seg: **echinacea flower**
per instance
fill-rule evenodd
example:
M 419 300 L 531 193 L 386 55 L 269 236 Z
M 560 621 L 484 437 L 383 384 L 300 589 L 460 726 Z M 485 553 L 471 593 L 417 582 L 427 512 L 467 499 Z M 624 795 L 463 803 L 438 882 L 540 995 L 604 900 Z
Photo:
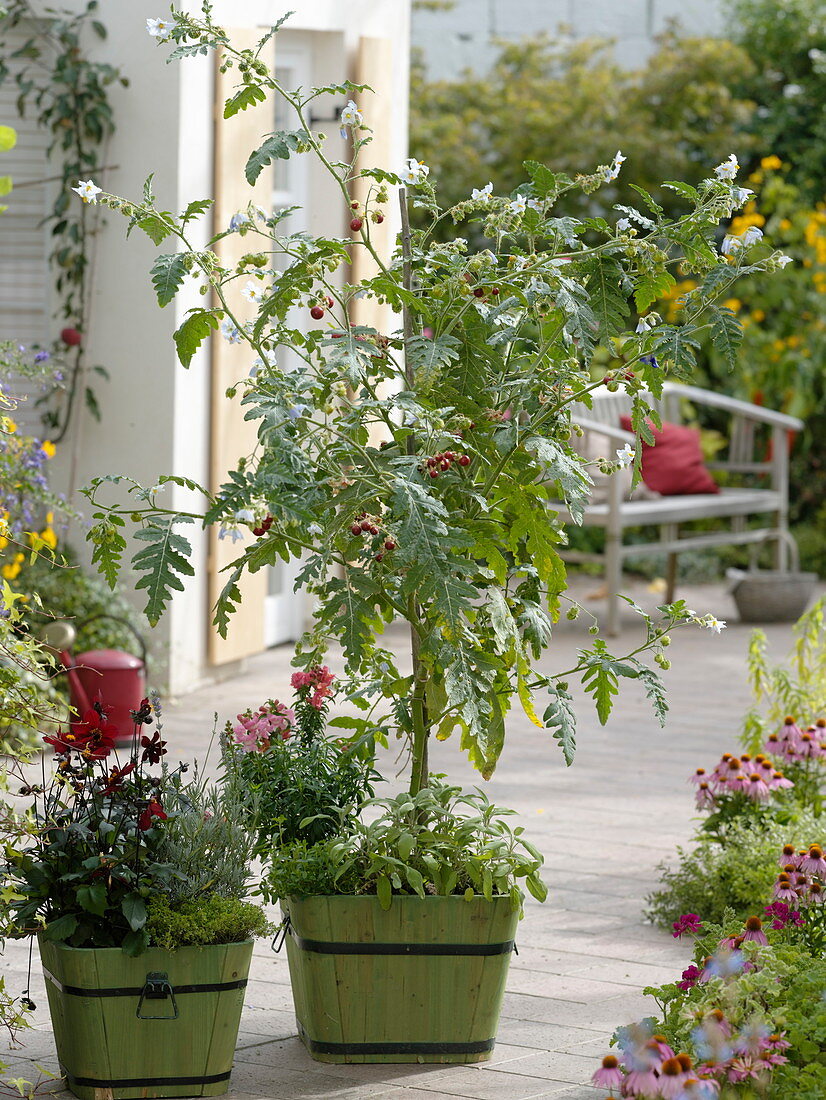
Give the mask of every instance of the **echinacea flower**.
M 750 916 L 745 923 L 745 931 L 743 935 L 743 940 L 757 943 L 765 946 L 768 942 L 766 935 L 762 930 L 762 922 L 760 918 L 756 916 Z
M 98 187 L 92 180 L 83 181 L 81 180 L 76 187 L 70 189 L 80 196 L 84 203 L 96 204 L 97 200 L 97 196 L 102 192 L 102 188 Z
M 748 776 L 744 790 L 747 796 L 757 802 L 770 800 L 771 792 L 768 786 L 760 774 L 756 773 L 752 773 Z
M 698 786 L 702 783 L 708 781 L 708 776 L 705 769 L 700 766 L 690 778 L 689 782 Z
M 665 1059 L 659 1070 L 660 1078 L 659 1084 L 661 1097 L 665 1100 L 675 1100 L 682 1090 L 689 1075 L 679 1057 Z
M 603 1058 L 601 1067 L 595 1071 L 591 1078 L 592 1082 L 596 1087 L 612 1089 L 621 1087 L 625 1076 L 620 1066 L 618 1058 L 614 1055 L 608 1054 Z
M 717 803 L 717 799 L 708 782 L 699 783 L 695 796 L 695 805 L 697 809 L 703 810 L 713 808 Z

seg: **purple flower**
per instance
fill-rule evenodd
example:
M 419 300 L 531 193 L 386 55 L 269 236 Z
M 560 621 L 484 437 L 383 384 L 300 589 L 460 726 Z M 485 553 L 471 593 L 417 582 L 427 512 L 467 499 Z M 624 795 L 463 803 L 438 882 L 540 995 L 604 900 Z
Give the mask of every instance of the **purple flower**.
M 655 368 L 659 368 L 659 363 L 654 355 L 645 355 L 640 358 L 641 363 Z
M 51 357 L 50 353 L 44 350 L 40 350 L 34 357 L 34 363 L 39 364 L 48 361 Z
M 697 983 L 702 972 L 701 968 L 693 964 L 682 971 L 682 980 L 677 983 L 677 988 L 687 991 L 694 987 Z
M 699 934 L 702 928 L 702 922 L 699 916 L 693 913 L 688 913 L 680 916 L 672 925 L 673 929 L 672 936 L 679 939 L 684 933 L 695 934 Z

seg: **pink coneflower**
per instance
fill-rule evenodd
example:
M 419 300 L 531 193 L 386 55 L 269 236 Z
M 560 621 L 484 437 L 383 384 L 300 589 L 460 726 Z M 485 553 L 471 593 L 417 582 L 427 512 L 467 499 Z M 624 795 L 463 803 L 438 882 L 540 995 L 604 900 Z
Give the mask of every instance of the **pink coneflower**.
M 619 1060 L 615 1055 L 609 1054 L 602 1059 L 602 1065 L 592 1076 L 592 1083 L 597 1087 L 611 1089 L 615 1088 L 619 1089 L 622 1085 L 625 1075 L 620 1067 Z
M 823 849 L 817 844 L 812 844 L 809 848 L 805 856 L 799 861 L 799 870 L 807 874 L 815 874 L 821 877 L 826 877 L 826 859 L 824 859 Z
M 744 789 L 747 796 L 755 801 L 766 801 L 770 799 L 771 793 L 769 788 L 760 774 L 755 772 L 749 775 Z
M 698 785 L 708 781 L 708 776 L 704 768 L 701 767 L 696 769 L 694 774 L 689 781 L 693 784 Z
M 796 891 L 793 887 L 788 879 L 782 880 L 778 878 L 773 887 L 772 896 L 780 902 L 793 902 L 797 900 L 798 896 Z
M 628 1097 L 647 1098 L 655 1098 L 660 1097 L 660 1078 L 653 1069 L 631 1070 L 625 1078 L 623 1086 L 623 1094 Z
M 794 787 L 794 783 L 790 780 L 780 771 L 773 771 L 770 779 L 768 783 L 770 790 L 783 789 L 790 789 Z
M 808 896 L 805 900 L 811 904 L 822 904 L 824 901 L 824 887 L 818 882 L 811 882 L 808 888 Z
M 660 1093 L 664 1100 L 674 1100 L 682 1090 L 689 1077 L 692 1063 L 686 1054 L 672 1058 L 666 1059 L 660 1068 Z M 684 1068 L 686 1059 L 688 1064 L 688 1069 Z
M 667 1041 L 665 1036 L 660 1034 L 653 1034 L 645 1045 L 646 1051 L 651 1051 L 653 1055 L 653 1064 L 657 1067 L 658 1062 L 661 1063 L 666 1059 L 676 1057 L 675 1053 Z
M 776 1032 L 771 1034 L 767 1037 L 766 1044 L 766 1049 L 780 1051 L 791 1048 L 791 1043 L 785 1037 L 785 1032 L 778 1033 Z
M 750 916 L 745 923 L 745 932 L 742 940 L 747 941 L 755 942 L 761 945 L 766 945 L 768 942 L 766 935 L 762 930 L 762 920 L 756 916 Z
M 698 785 L 695 796 L 695 804 L 697 809 L 703 810 L 713 808 L 716 804 L 716 798 L 708 782 L 703 782 Z
M 759 1079 L 765 1075 L 766 1069 L 761 1060 L 749 1055 L 742 1055 L 731 1060 L 727 1073 L 728 1080 L 732 1083 L 738 1083 L 750 1079 Z
M 795 869 L 799 863 L 796 847 L 792 844 L 787 844 L 783 846 L 779 861 L 780 866 L 787 870 L 787 864 L 793 864 Z
M 784 750 L 784 742 L 782 742 L 780 736 L 776 733 L 772 733 L 768 737 L 764 746 L 766 752 L 772 755 L 782 755 Z
M 765 1024 L 759 1023 L 752 1023 L 745 1027 L 736 1038 L 733 1045 L 738 1053 L 751 1055 L 755 1057 L 760 1056 L 766 1047 L 769 1031 Z
M 787 743 L 797 744 L 803 732 L 797 725 L 793 716 L 786 716 L 783 726 L 779 732 L 780 739 Z
M 802 734 L 797 751 L 800 758 L 807 759 L 813 759 L 817 758 L 821 755 L 820 738 L 807 731 Z
M 691 1077 L 686 1080 L 682 1090 L 678 1095 L 677 1100 L 715 1100 L 719 1096 L 720 1086 L 718 1082 L 710 1078 L 703 1078 Z

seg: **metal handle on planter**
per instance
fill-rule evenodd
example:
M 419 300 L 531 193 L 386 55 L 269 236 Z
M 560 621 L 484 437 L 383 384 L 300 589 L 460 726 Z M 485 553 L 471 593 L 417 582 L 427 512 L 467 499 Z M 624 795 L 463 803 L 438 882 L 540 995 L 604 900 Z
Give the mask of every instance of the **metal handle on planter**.
M 146 976 L 145 983 L 140 996 L 136 1012 L 137 1018 L 145 1020 L 173 1020 L 178 1018 L 178 1009 L 174 991 L 168 978 L 168 974 L 164 972 L 149 972 Z M 171 996 L 173 1015 L 166 1014 L 158 1015 L 144 1015 L 141 1010 L 145 1000 L 161 1000 Z
M 290 931 L 291 923 L 289 914 L 287 913 L 284 918 L 280 928 L 271 942 L 271 950 L 279 954 L 283 946 Z

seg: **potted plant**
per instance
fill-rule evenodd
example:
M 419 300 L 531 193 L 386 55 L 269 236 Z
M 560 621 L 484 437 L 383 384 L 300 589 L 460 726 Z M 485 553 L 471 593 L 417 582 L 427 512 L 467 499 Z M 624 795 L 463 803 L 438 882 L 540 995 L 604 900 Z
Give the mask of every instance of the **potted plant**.
M 157 208 L 149 180 L 139 201 L 106 194 L 91 180 L 75 188 L 85 201 L 102 201 L 165 247 L 151 275 L 162 306 L 191 278 L 209 298 L 190 312 L 174 336 L 184 366 L 212 333 L 249 347 L 249 375 L 227 391 L 258 427 L 257 447 L 234 470 L 200 516 L 164 508 L 156 491 L 127 483 L 130 500 L 107 506 L 101 491 L 122 478 L 97 479 L 86 492 L 98 510 L 90 535 L 100 567 L 114 577 L 126 546 L 123 528 L 137 521 L 143 546 L 133 563 L 150 595 L 146 613 L 155 621 L 187 572 L 190 544 L 176 525 L 197 520 L 246 543 L 231 567 L 214 616 L 222 633 L 240 599 L 240 576 L 284 560 L 303 559 L 299 581 L 315 598 L 314 620 L 295 657 L 305 687 L 318 681 L 331 639 L 343 647 L 340 698 L 350 706 L 329 724 L 361 748 L 397 737 L 408 750 L 409 793 L 380 807 L 378 823 L 352 816 L 336 834 L 306 848 L 300 865 L 321 894 L 358 895 L 362 941 L 405 944 L 439 899 L 461 923 L 449 928 L 441 916 L 423 936 L 427 943 L 467 944 L 467 923 L 483 926 L 481 942 L 505 946 L 513 938 L 498 910 L 519 905 L 516 875 L 540 898 L 539 856 L 519 846 L 480 796 L 471 803 L 430 775 L 430 741 L 455 735 L 483 778 L 491 776 L 504 743 L 508 712 L 514 704 L 558 742 L 569 764 L 575 750 L 575 716 L 569 680 L 579 677 L 605 722 L 623 677 L 642 683 L 661 721 L 668 709 L 659 673 L 640 658 L 646 653 L 664 670 L 670 628 L 689 618 L 719 631 L 721 622 L 689 612 L 681 602 L 661 607 L 656 621 L 641 611 L 645 636 L 620 659 L 596 636 L 571 668 L 553 675 L 537 667 L 563 608 L 574 618 L 580 610 L 565 594 L 564 531 L 548 501 L 563 496 L 572 515 L 580 514 L 592 480 L 571 444 L 571 407 L 602 382 L 632 395 L 634 430 L 652 443 L 647 391 L 659 393 L 665 371 L 687 376 L 701 327 L 734 355 L 740 324 L 721 302 L 741 271 L 770 270 L 786 262 L 747 234 L 717 244 L 718 224 L 746 200 L 733 154 L 698 188 L 670 183 L 686 200 L 686 214 L 669 219 L 647 192 L 616 221 L 597 215 L 581 220 L 556 214 L 555 202 L 572 189 L 592 194 L 616 178 L 624 157 L 574 180 L 527 161 L 525 183 L 505 197 L 483 185 L 451 210 L 441 210 L 426 164 L 412 159 L 397 173 L 364 166 L 370 121 L 352 98 L 339 114 L 351 155 L 337 162 L 311 127 L 311 117 L 330 97 L 359 96 L 365 89 L 350 83 L 295 92 L 281 86 L 260 56 L 276 25 L 251 49 L 237 49 L 205 8 L 200 19 L 178 12 L 148 28 L 179 57 L 218 50 L 222 71 L 238 73 L 238 90 L 225 102 L 225 119 L 277 96 L 295 116 L 295 129 L 267 134 L 242 168 L 251 185 L 275 158 L 313 155 L 325 170 L 351 235 L 334 238 L 289 233 L 282 213 L 251 204 L 218 229 L 211 245 L 234 233 L 244 238 L 242 258 L 230 264 L 191 243 L 188 226 L 209 208 L 199 199 L 177 214 Z M 400 1037 L 349 1039 L 342 1026 L 332 1058 L 485 1058 L 490 1048 L 470 1050 L 467 1039 L 420 1033 L 422 1049 Z M 670 269 L 681 263 L 696 271 L 698 287 L 685 297 L 682 326 L 666 323 L 649 308 L 675 281 Z M 307 907 L 287 901 L 293 937 L 341 945 L 357 934 L 346 926 L 302 923 Z M 397 319 L 387 331 L 352 322 L 354 301 L 365 299 L 391 305 Z M 432 229 L 448 222 L 470 222 L 489 246 L 471 253 L 463 236 L 444 244 Z M 392 259 L 379 253 L 373 237 L 399 201 L 401 232 Z M 592 354 L 599 343 L 610 343 L 624 367 L 607 379 L 591 379 Z M 405 622 L 409 641 L 405 665 L 381 638 L 393 620 Z M 376 272 L 355 285 L 346 281 L 353 250 L 368 254 Z M 602 467 L 607 473 L 640 458 L 627 446 Z M 271 889 L 282 894 L 300 886 L 276 875 Z M 472 966 L 462 974 L 463 989 L 481 988 Z M 287 349 L 298 365 L 288 371 L 278 364 Z M 295 327 L 295 310 L 306 309 L 307 328 Z M 257 308 L 249 321 L 241 314 L 242 298 Z M 410 225 L 411 202 L 422 227 Z
M 9 935 L 38 937 L 59 1062 L 71 1092 L 85 1100 L 133 1096 L 165 1097 L 218 1095 L 227 1091 L 254 937 L 270 930 L 261 908 L 243 900 L 252 848 L 243 823 L 242 796 L 230 780 L 219 787 L 185 775 L 189 765 L 167 768 L 157 704 L 144 700 L 134 717 L 136 735 L 127 758 L 121 759 L 113 741 L 117 731 L 98 704 L 68 731 L 43 738 L 55 751 L 53 777 L 35 785 L 21 770 L 22 794 L 35 796 L 32 816 L 38 827 L 31 841 L 9 851 L 7 870 L 11 912 Z

